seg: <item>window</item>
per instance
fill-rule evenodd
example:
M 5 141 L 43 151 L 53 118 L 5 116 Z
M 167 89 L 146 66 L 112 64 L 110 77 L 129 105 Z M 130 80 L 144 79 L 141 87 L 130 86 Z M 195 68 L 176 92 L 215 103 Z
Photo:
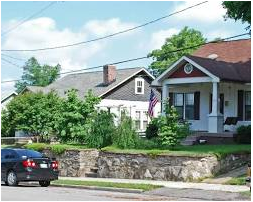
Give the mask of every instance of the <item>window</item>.
M 140 78 L 136 78 L 135 81 L 135 94 L 144 94 L 144 79 Z
M 246 91 L 245 94 L 245 119 L 246 121 L 250 121 L 251 119 L 251 93 L 250 91 Z
M 194 93 L 175 93 L 174 96 L 174 105 L 177 110 L 179 117 L 179 119 L 183 119 L 194 120 Z
M 137 131 L 141 129 L 141 111 L 136 111 L 135 122 L 135 127 Z
M 193 120 L 194 118 L 194 94 L 192 93 L 186 93 L 185 96 L 185 118 L 189 120 Z
M 178 114 L 180 119 L 183 119 L 184 103 L 184 98 L 183 100 L 184 94 L 182 93 L 175 93 L 174 96 L 174 105 L 177 110 Z
M 148 123 L 148 112 L 147 111 L 143 111 L 143 130 L 146 130 Z

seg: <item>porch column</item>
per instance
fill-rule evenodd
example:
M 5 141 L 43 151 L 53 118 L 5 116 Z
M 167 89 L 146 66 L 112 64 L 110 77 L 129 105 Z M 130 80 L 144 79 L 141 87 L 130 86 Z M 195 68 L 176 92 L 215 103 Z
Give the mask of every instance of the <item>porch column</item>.
M 219 111 L 219 99 L 218 101 L 219 93 L 219 87 L 217 82 L 213 82 L 212 85 L 212 111 L 209 115 L 208 122 L 208 132 L 211 133 L 219 133 L 223 132 L 223 116 Z
M 168 98 L 169 92 L 169 88 L 167 84 L 163 84 L 162 93 L 162 115 L 165 115 L 165 104 Z

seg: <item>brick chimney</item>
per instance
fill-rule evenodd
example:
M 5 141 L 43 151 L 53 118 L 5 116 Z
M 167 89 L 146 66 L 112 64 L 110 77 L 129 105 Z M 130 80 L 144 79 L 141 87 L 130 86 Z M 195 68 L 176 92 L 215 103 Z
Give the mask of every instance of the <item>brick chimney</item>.
M 104 85 L 108 85 L 115 81 L 116 79 L 116 66 L 110 65 L 106 65 L 104 66 L 103 67 L 103 83 Z

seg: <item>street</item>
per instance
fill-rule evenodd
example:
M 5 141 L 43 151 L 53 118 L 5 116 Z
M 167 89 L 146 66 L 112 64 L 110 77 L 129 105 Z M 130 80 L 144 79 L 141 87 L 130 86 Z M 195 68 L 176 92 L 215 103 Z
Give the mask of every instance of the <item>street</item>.
M 9 187 L 2 184 L 1 189 L 1 200 L 4 201 L 69 201 L 132 201 L 173 201 L 177 200 L 183 201 L 188 200 L 221 200 L 225 201 L 250 200 L 249 198 L 244 197 L 238 193 L 227 192 L 219 191 L 213 191 L 193 189 L 186 189 L 164 188 L 158 189 L 140 194 L 134 193 L 128 193 L 105 191 L 91 190 L 85 189 L 71 188 L 55 187 L 51 186 L 46 188 L 34 185 L 24 183 L 16 187 Z

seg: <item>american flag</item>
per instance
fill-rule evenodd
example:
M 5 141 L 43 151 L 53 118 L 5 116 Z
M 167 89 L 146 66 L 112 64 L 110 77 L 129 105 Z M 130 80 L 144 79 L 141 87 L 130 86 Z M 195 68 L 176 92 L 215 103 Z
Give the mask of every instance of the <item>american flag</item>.
M 150 117 L 153 117 L 154 115 L 154 108 L 156 104 L 158 101 L 158 100 L 154 93 L 152 89 L 151 88 L 151 92 L 149 102 L 149 106 L 148 113 Z

